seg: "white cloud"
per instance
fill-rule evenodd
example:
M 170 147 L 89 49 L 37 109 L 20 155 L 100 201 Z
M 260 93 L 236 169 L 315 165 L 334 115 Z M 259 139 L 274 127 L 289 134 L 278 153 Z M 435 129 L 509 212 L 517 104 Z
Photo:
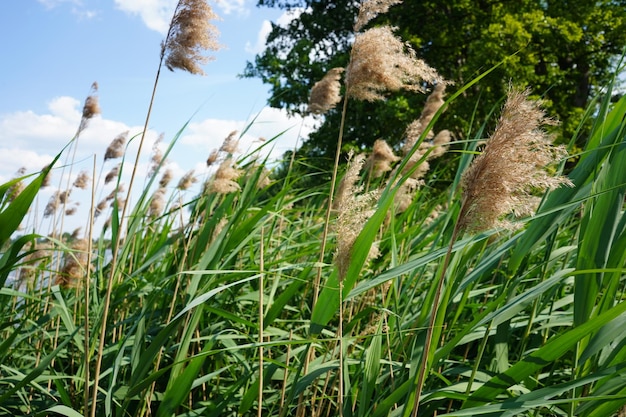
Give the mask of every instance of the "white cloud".
M 248 0 L 216 0 L 216 4 L 219 9 L 226 15 L 235 14 L 247 16 L 250 12 L 250 7 L 246 4 Z
M 306 9 L 302 8 L 293 8 L 293 9 L 286 11 L 277 18 L 276 22 L 279 26 L 286 27 L 288 26 L 290 22 L 299 17 L 306 10 L 310 12 L 311 10 L 310 8 Z
M 34 172 L 39 170 L 53 159 L 74 136 L 81 119 L 81 102 L 75 98 L 64 96 L 51 100 L 48 104 L 48 111 L 42 114 L 38 114 L 32 111 L 21 111 L 5 114 L 0 114 L 0 161 L 0 180 L 5 181 L 13 176 L 20 167 L 26 167 L 27 172 Z M 105 119 L 98 115 L 90 120 L 87 128 L 82 132 L 77 145 L 76 160 L 83 161 L 95 154 L 101 158 L 108 144 L 118 135 L 128 129 L 133 135 L 141 130 L 140 126 L 131 127 L 121 122 Z M 152 132 L 150 136 L 154 139 L 156 133 Z
M 166 34 L 168 29 L 171 18 L 177 4 L 177 0 L 115 0 L 116 6 L 121 10 L 132 15 L 138 15 L 149 29 L 157 31 L 164 35 Z
M 115 0 L 116 6 L 121 10 L 132 15 L 138 15 L 149 29 L 157 31 L 163 35 L 167 33 L 171 19 L 177 4 L 177 0 Z M 246 15 L 250 12 L 250 8 L 247 4 L 248 0 L 218 0 L 216 4 L 219 9 L 226 15 L 235 13 L 241 15 Z M 42 1 L 64 1 L 62 0 L 39 0 Z
M 258 33 L 256 43 L 253 45 L 249 42 L 246 43 L 245 50 L 247 52 L 255 55 L 261 53 L 265 48 L 266 40 L 272 29 L 271 21 L 264 20 Z

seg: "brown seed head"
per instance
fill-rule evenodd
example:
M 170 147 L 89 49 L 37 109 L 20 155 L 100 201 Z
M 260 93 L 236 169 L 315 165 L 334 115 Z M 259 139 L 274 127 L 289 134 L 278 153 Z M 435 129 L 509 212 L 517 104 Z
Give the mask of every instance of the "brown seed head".
M 166 169 L 159 182 L 159 187 L 163 188 L 167 186 L 171 180 L 173 176 L 171 169 Z
M 87 171 L 81 171 L 76 178 L 73 184 L 74 187 L 85 190 L 89 185 L 90 177 Z
M 197 182 L 197 178 L 194 175 L 194 170 L 192 170 L 188 172 L 179 180 L 177 187 L 180 190 L 186 190 L 190 188 L 193 184 Z
M 107 184 L 112 181 L 118 177 L 121 164 L 118 164 L 109 171 L 105 177 L 104 185 L 105 184 Z
M 168 189 L 161 187 L 156 190 L 152 197 L 150 204 L 148 213 L 149 217 L 154 218 L 160 216 L 162 212 L 165 205 L 165 196 Z
M 105 151 L 104 160 L 105 161 L 112 159 L 120 158 L 124 153 L 124 147 L 126 143 L 128 137 L 129 131 L 125 131 L 114 138 L 113 140 Z
M 242 174 L 243 172 L 233 166 L 232 158 L 228 158 L 221 163 L 212 180 L 209 187 L 209 191 L 221 194 L 225 194 L 237 191 L 242 189 L 236 181 Z
M 459 229 L 476 232 L 498 227 L 513 228 L 513 224 L 502 218 L 507 214 L 512 213 L 518 216 L 532 214 L 536 208 L 537 199 L 534 194 L 564 185 L 572 186 L 571 181 L 564 176 L 550 176 L 544 168 L 567 155 L 564 148 L 551 146 L 551 139 L 542 129 L 543 125 L 556 124 L 553 120 L 547 118 L 541 107 L 541 102 L 528 100 L 529 91 L 511 89 L 494 133 L 487 141 L 483 153 L 476 157 L 462 178 L 463 202 L 459 218 Z
M 405 132 L 405 141 L 402 150 L 403 154 L 405 155 L 409 153 L 424 131 L 424 130 L 432 120 L 435 114 L 441 107 L 444 104 L 443 95 L 445 91 L 445 83 L 438 83 L 435 87 L 432 93 L 429 95 L 419 118 L 413 121 L 407 128 Z M 432 129 L 427 136 L 432 137 Z
M 319 81 L 315 83 L 311 90 L 308 107 L 308 111 L 314 114 L 323 114 L 336 106 L 341 100 L 340 92 L 341 88 L 340 80 L 345 68 L 337 67 L 339 68 L 333 68 Z
M 203 55 L 206 50 L 216 51 L 221 48 L 216 39 L 219 33 L 217 28 L 210 22 L 219 18 L 205 0 L 179 0 L 165 41 L 162 46 L 162 55 L 165 59 L 165 65 L 169 70 L 181 69 L 194 74 L 204 75 L 201 65 L 214 58 Z
M 383 92 L 403 89 L 413 91 L 423 91 L 422 83 L 443 83 L 442 79 L 433 68 L 429 67 L 424 61 L 416 58 L 414 50 L 409 47 L 393 34 L 392 29 L 387 25 L 370 29 L 362 33 L 357 34 L 352 49 L 351 61 L 347 68 L 345 81 L 347 90 L 347 96 L 360 100 L 375 101 L 384 99 Z
M 352 249 L 357 238 L 366 222 L 375 210 L 371 209 L 380 196 L 378 191 L 361 194 L 362 186 L 358 186 L 359 174 L 365 162 L 365 156 L 361 154 L 356 156 L 349 162 L 348 167 L 338 191 L 337 196 L 334 202 L 337 212 L 337 221 L 335 226 L 335 230 L 337 237 L 337 246 L 335 256 L 335 262 L 338 268 L 340 278 L 344 278 L 349 268 L 352 253 Z M 369 253 L 373 255 L 374 251 Z
M 373 19 L 380 14 L 386 13 L 391 6 L 402 3 L 402 0 L 364 0 L 359 9 L 357 20 L 354 26 L 354 31 L 357 32 L 361 30 L 365 25 Z
M 239 131 L 235 130 L 230 132 L 228 136 L 226 137 L 219 150 L 220 151 L 229 154 L 233 154 L 237 152 L 239 140 L 236 137 L 238 132 Z
M 207 166 L 210 166 L 214 164 L 217 160 L 219 156 L 219 151 L 216 149 L 214 149 L 209 156 L 206 162 Z
M 372 153 L 366 163 L 369 169 L 371 169 L 374 177 L 380 177 L 386 172 L 391 171 L 392 167 L 391 164 L 401 159 L 395 155 L 391 147 L 383 140 L 379 139 L 374 142 Z
M 78 239 L 73 241 L 70 247 L 70 251 L 66 252 L 63 259 L 63 266 L 56 278 L 56 284 L 64 288 L 76 288 L 80 286 L 87 274 L 88 262 L 88 250 L 89 248 L 88 241 L 84 239 Z

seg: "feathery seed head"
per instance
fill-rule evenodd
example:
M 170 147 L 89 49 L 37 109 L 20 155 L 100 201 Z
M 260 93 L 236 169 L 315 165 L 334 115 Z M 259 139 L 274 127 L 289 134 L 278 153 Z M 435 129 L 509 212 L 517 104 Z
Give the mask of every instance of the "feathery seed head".
M 151 199 L 149 207 L 148 212 L 149 217 L 154 218 L 160 216 L 162 212 L 165 205 L 165 196 L 168 189 L 161 187 L 156 190 Z
M 372 208 L 380 195 L 379 191 L 368 192 L 363 194 L 359 194 L 362 190 L 362 186 L 358 186 L 359 174 L 365 162 L 365 157 L 362 153 L 353 158 L 355 159 L 349 161 L 348 168 L 339 188 L 336 199 L 333 204 L 337 211 L 337 221 L 335 227 L 337 238 L 337 246 L 335 256 L 335 261 L 339 271 L 340 278 L 344 278 L 348 270 L 350 263 L 352 249 L 356 240 L 364 225 L 374 212 Z M 352 158 L 352 152 L 349 157 Z
M 78 239 L 73 241 L 70 247 L 71 251 L 66 253 L 65 252 L 63 266 L 56 278 L 56 284 L 64 288 L 78 288 L 82 283 L 84 278 L 86 277 L 88 265 L 88 250 L 89 248 L 88 241 L 84 239 Z
M 243 171 L 234 167 L 232 158 L 227 158 L 221 163 L 214 176 L 209 187 L 209 191 L 221 194 L 225 194 L 237 191 L 241 189 L 236 180 L 242 175 Z
M 104 157 L 104 161 L 111 159 L 115 159 L 123 156 L 124 151 L 124 147 L 129 133 L 129 131 L 125 131 L 114 138 L 106 150 Z
M 407 128 L 405 132 L 405 141 L 402 150 L 403 154 L 408 154 L 433 118 L 435 114 L 441 107 L 444 104 L 443 95 L 445 91 L 445 83 L 438 83 L 431 94 L 429 95 L 419 118 L 413 121 Z M 432 137 L 432 131 L 429 130 L 428 137 Z
M 380 14 L 386 13 L 391 6 L 402 3 L 402 0 L 364 0 L 361 4 L 359 10 L 358 16 L 356 22 L 354 26 L 354 31 L 357 32 L 361 30 L 365 25 L 373 19 Z
M 372 171 L 374 177 L 379 177 L 392 169 L 391 164 L 401 159 L 395 155 L 391 147 L 383 140 L 379 139 L 374 142 L 372 153 L 367 161 L 367 165 Z
M 112 181 L 118 177 L 121 164 L 119 164 L 114 167 L 106 174 L 104 184 L 107 184 Z
M 228 136 L 226 137 L 219 150 L 220 151 L 229 154 L 233 154 L 238 151 L 238 146 L 239 140 L 235 138 L 238 132 L 239 131 L 235 130 L 230 132 Z
M 344 68 L 339 67 L 330 69 L 325 76 L 312 87 L 309 100 L 308 111 L 314 114 L 323 114 L 336 106 L 341 101 L 341 97 L 340 93 L 341 87 L 340 81 L 341 75 L 344 71 Z
M 96 115 L 101 113 L 101 111 L 98 102 L 97 89 L 98 91 L 98 84 L 94 82 L 91 87 L 92 92 L 86 99 L 82 111 L 82 115 L 78 130 L 78 135 L 88 126 L 88 121 Z
M 214 149 L 208 157 L 206 162 L 207 166 L 210 166 L 214 164 L 217 160 L 219 156 L 219 151 L 216 149 Z
M 205 0 L 179 0 L 166 39 L 162 45 L 162 55 L 165 59 L 165 65 L 169 70 L 180 69 L 194 74 L 205 75 L 201 66 L 214 58 L 204 55 L 205 51 L 217 51 L 222 47 L 217 43 L 218 29 L 210 22 L 219 18 Z
M 550 176 L 544 169 L 566 155 L 564 148 L 551 146 L 551 138 L 541 129 L 543 125 L 556 124 L 553 120 L 546 117 L 539 101 L 528 100 L 529 92 L 511 89 L 494 132 L 487 141 L 483 153 L 476 157 L 462 178 L 463 202 L 459 218 L 459 228 L 471 232 L 477 232 L 497 227 L 512 229 L 513 224 L 503 219 L 506 214 L 511 213 L 518 215 L 531 214 L 536 208 L 537 199 L 532 192 L 541 192 L 564 185 L 573 186 L 570 180 L 563 176 Z
M 87 188 L 90 180 L 90 177 L 87 171 L 81 171 L 76 178 L 73 184 L 74 187 L 79 189 L 83 189 L 83 190 Z
M 171 169 L 166 169 L 159 182 L 159 188 L 163 188 L 167 187 L 173 176 Z
M 177 187 L 177 189 L 181 190 L 186 190 L 190 188 L 196 181 L 197 183 L 197 179 L 194 175 L 194 170 L 191 170 L 185 174 L 179 181 Z
M 359 100 L 375 101 L 384 99 L 383 92 L 403 89 L 413 91 L 423 91 L 422 83 L 443 83 L 443 79 L 438 75 L 436 71 L 421 60 L 415 57 L 415 51 L 393 34 L 391 26 L 382 26 L 369 29 L 362 33 L 357 34 L 352 49 L 351 59 L 347 69 L 345 81 L 347 90 L 346 95 Z

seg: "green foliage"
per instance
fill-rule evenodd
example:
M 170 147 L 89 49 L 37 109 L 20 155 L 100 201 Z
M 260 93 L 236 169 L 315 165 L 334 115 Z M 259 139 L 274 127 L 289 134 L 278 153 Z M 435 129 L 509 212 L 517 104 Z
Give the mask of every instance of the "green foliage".
M 512 2 L 455 0 L 451 2 L 429 1 L 406 2 L 392 7 L 389 12 L 376 19 L 373 24 L 388 24 L 397 28 L 398 34 L 410 43 L 420 57 L 447 79 L 461 86 L 495 64 L 510 56 L 506 63 L 473 88 L 465 92 L 441 118 L 437 130 L 450 129 L 457 139 L 466 139 L 477 127 L 471 121 L 481 122 L 504 95 L 510 83 L 531 88 L 534 94 L 545 99 L 547 112 L 562 121 L 560 135 L 566 143 L 572 137 L 588 101 L 610 80 L 618 58 L 626 44 L 626 4 L 622 1 L 576 2 L 541 2 L 528 0 Z M 305 111 L 310 89 L 332 67 L 346 67 L 353 32 L 352 28 L 358 9 L 358 3 L 343 1 L 283 1 L 259 0 L 259 5 L 299 11 L 298 15 L 285 27 L 274 25 L 267 41 L 266 49 L 247 65 L 244 76 L 259 78 L 271 87 L 270 105 L 301 113 Z M 404 128 L 420 114 L 425 98 L 419 95 L 403 96 L 391 94 L 386 102 L 368 103 L 351 102 L 344 137 L 346 147 L 369 148 L 376 139 L 383 139 L 395 146 L 403 141 Z M 328 171 L 335 150 L 340 114 L 336 109 L 327 114 L 320 129 L 312 134 L 299 150 L 298 155 Z M 588 124 L 576 137 L 579 146 L 583 147 L 589 131 Z
M 518 415 L 609 416 L 626 411 L 626 304 L 625 127 L 626 98 L 611 102 L 612 82 L 606 92 L 593 99 L 576 126 L 590 126 L 589 139 L 568 172 L 574 187 L 562 187 L 543 194 L 536 215 L 520 220 L 515 231 L 494 230 L 457 236 L 462 199 L 458 186 L 490 124 L 499 114 L 494 104 L 483 118 L 480 101 L 474 104 L 471 123 L 480 125 L 471 138 L 458 143 L 445 185 L 439 181 L 441 169 L 434 167 L 410 195 L 411 203 L 401 211 L 397 200 L 410 176 L 410 155 L 395 163 L 396 170 L 379 178 L 363 171 L 349 202 L 327 214 L 330 174 L 321 163 L 317 187 L 303 187 L 298 166 L 311 169 L 309 161 L 298 158 L 284 162 L 269 185 L 264 181 L 269 163 L 256 151 L 235 161 L 242 174 L 228 193 L 211 187 L 212 176 L 196 194 L 187 195 L 177 188 L 157 213 L 150 197 L 163 163 L 157 165 L 126 219 L 115 202 L 110 227 L 86 236 L 87 248 L 76 246 L 77 239 L 64 234 L 50 236 L 44 249 L 42 234 L 15 235 L 17 226 L 25 219 L 49 168 L 37 176 L 20 194 L 10 193 L 18 180 L 1 185 L 0 320 L 0 415 L 201 416 L 410 416 L 419 409 L 419 416 Z M 452 93 L 442 108 L 451 109 L 473 91 L 488 89 L 490 78 L 526 56 L 523 51 L 503 59 Z M 500 11 L 508 26 L 489 28 L 514 44 L 528 42 L 517 21 L 536 21 L 540 16 L 519 4 L 519 15 L 494 2 L 486 10 Z M 368 219 L 341 231 L 336 210 L 351 210 L 370 191 L 377 201 L 367 209 Z M 540 23 L 532 31 L 572 41 L 586 34 L 561 22 L 562 30 L 548 33 Z M 334 264 L 338 241 L 355 234 L 345 269 Z M 387 102 L 391 113 L 412 107 L 400 98 Z M 372 114 L 363 117 L 364 126 L 377 123 Z M 186 125 L 172 138 L 167 157 Z M 437 113 L 430 125 L 440 124 L 443 110 Z M 67 272 L 72 259 L 80 268 Z M 35 215 L 29 226 L 37 232 Z M 374 111 L 364 105 L 357 111 Z

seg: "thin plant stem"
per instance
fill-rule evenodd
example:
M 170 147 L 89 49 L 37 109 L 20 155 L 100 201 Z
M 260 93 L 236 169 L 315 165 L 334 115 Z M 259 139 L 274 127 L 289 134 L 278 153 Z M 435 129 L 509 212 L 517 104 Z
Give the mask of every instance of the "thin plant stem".
M 94 214 L 94 208 L 96 204 L 95 198 L 96 188 L 96 182 L 92 180 L 91 195 L 91 202 L 89 214 L 88 238 L 87 251 L 87 264 L 86 279 L 84 289 L 84 378 L 85 382 L 83 402 L 84 401 L 83 413 L 85 417 L 89 416 L 89 379 L 90 375 L 89 371 L 90 353 L 90 325 L 89 318 L 90 300 L 89 296 L 91 273 L 93 232 Z M 94 154 L 93 161 L 93 178 L 95 178 L 96 170 L 96 157 Z
M 258 405 L 257 416 L 262 417 L 263 384 L 263 345 L 264 307 L 263 291 L 264 285 L 264 228 L 261 226 L 260 247 L 260 262 L 259 269 L 260 267 L 259 280 L 259 308 L 258 312 L 259 316 L 259 372 L 258 380 L 259 382 L 258 393 Z
M 100 374 L 107 327 L 107 323 L 113 285 L 117 277 L 118 250 L 121 239 L 121 226 L 112 249 L 111 274 L 107 284 L 107 289 L 105 299 L 100 333 L 99 346 L 94 373 L 94 386 L 91 411 L 91 417 L 96 417 L 97 394 Z M 122 225 L 126 216 L 126 211 L 128 206 L 137 169 L 148 126 L 155 97 L 161 70 L 164 58 L 164 52 L 162 51 L 159 64 L 156 75 L 146 117 L 137 152 L 127 192 L 127 198 L 122 210 L 122 214 L 120 218 L 120 226 Z
M 432 308 L 423 349 L 415 392 L 415 398 L 411 417 L 417 417 L 421 395 L 426 377 L 427 370 L 429 367 L 429 356 L 433 338 L 435 324 L 439 308 L 439 304 L 444 282 L 451 257 L 453 247 L 461 228 L 461 223 L 457 220 L 450 240 L 435 292 L 433 302 Z M 459 218 L 464 215 L 466 208 L 466 200 L 464 199 L 459 213 Z

